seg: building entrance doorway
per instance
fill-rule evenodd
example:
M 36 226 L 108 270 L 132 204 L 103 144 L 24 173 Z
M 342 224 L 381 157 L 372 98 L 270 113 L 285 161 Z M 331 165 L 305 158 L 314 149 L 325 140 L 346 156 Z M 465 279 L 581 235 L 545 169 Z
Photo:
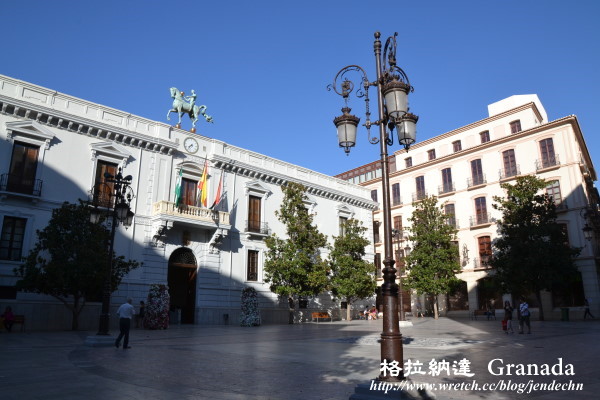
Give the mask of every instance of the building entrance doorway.
M 171 307 L 171 311 L 180 312 L 182 324 L 193 324 L 195 319 L 196 282 L 197 274 L 197 266 L 195 257 L 192 251 L 186 248 L 179 248 L 173 252 L 169 259 L 168 270 L 168 282 Z

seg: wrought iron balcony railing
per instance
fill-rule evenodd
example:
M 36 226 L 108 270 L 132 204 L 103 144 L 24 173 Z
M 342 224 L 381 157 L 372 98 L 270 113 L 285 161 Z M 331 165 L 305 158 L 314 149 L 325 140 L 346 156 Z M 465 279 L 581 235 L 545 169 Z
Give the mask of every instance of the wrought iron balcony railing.
M 264 235 L 269 235 L 270 231 L 269 228 L 268 223 L 264 222 L 248 220 L 246 220 L 245 231 L 246 232 L 259 234 Z
M 392 206 L 398 206 L 403 204 L 400 196 L 392 196 L 391 203 Z
M 470 216 L 470 226 L 472 227 L 485 224 L 492 223 L 493 221 L 490 213 L 479 213 L 474 216 Z
M 455 216 L 451 216 L 451 217 L 446 218 L 446 223 L 451 226 L 455 228 L 455 229 L 459 229 L 460 227 L 458 221 Z
M 473 266 L 475 270 L 484 270 L 492 268 L 491 261 L 491 256 L 482 256 L 478 258 L 474 258 L 473 262 Z
M 511 178 L 520 175 L 520 167 L 519 165 L 515 165 L 508 168 L 500 169 L 499 172 L 499 179 L 502 180 Z
M 486 184 L 487 182 L 485 174 L 480 174 L 482 175 L 475 175 L 470 178 L 467 179 L 467 188 L 471 188 L 472 187 Z
M 412 197 L 412 201 L 415 202 L 422 200 L 427 197 L 427 192 L 425 191 L 417 191 L 419 192 L 413 193 Z
M 540 159 L 537 159 L 535 162 L 536 171 L 557 166 L 561 165 L 560 164 L 559 155 L 556 154 L 551 156 Z
M 451 183 L 446 183 L 442 185 L 438 186 L 438 194 L 441 195 L 451 193 L 456 191 L 454 182 L 449 182 Z
M 39 179 L 25 179 L 22 177 L 17 175 L 5 173 L 0 176 L 0 191 L 7 192 L 23 194 L 39 197 L 41 196 L 41 193 L 43 181 Z

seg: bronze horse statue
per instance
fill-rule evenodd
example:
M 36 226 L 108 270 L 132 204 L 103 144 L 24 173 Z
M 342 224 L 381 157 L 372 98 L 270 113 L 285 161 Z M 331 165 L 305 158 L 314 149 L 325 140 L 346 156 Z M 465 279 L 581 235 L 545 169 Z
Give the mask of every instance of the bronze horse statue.
M 195 104 L 196 93 L 192 90 L 192 95 L 184 98 L 184 93 L 179 91 L 176 87 L 171 87 L 170 89 L 171 97 L 174 98 L 172 107 L 167 114 L 167 120 L 170 120 L 170 113 L 175 112 L 178 114 L 179 120 L 177 126 L 179 128 L 181 124 L 182 117 L 186 112 L 192 121 L 192 128 L 195 132 L 195 125 L 198 120 L 200 115 L 202 115 L 208 123 L 213 123 L 212 117 L 205 113 L 206 107 L 205 105 L 196 106 Z M 186 100 L 190 100 L 189 104 Z

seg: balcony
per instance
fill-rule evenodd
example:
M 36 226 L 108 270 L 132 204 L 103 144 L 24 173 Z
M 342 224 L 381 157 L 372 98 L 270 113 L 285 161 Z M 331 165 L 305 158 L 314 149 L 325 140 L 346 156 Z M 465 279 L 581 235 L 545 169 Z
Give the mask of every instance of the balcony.
M 415 202 L 420 201 L 427 197 L 427 192 L 425 191 L 418 191 L 417 193 L 413 193 L 412 197 L 412 201 Z
M 441 196 L 453 193 L 456 191 L 454 182 L 448 182 L 450 183 L 445 183 L 442 185 L 438 186 L 438 195 Z
M 100 185 L 96 185 L 93 189 L 88 192 L 88 200 L 94 205 L 103 208 L 110 208 L 114 207 L 114 201 L 115 197 L 112 193 L 114 189 L 106 184 L 102 184 Z
M 476 270 L 487 270 L 492 268 L 491 261 L 491 256 L 487 255 L 484 255 L 479 258 L 474 258 L 473 263 L 473 269 Z
M 403 204 L 400 196 L 393 196 L 391 200 L 391 205 L 392 207 L 401 206 Z
M 555 201 L 556 211 L 557 212 L 565 212 L 569 210 L 568 204 L 566 200 L 563 200 L 559 201 Z
M 203 225 L 207 227 L 215 227 L 225 225 L 230 225 L 230 214 L 227 212 L 217 211 L 209 209 L 187 205 L 176 207 L 175 203 L 167 201 L 160 201 L 153 204 L 153 216 L 157 216 L 163 219 L 170 219 L 166 217 L 169 217 L 175 222 L 179 222 L 191 225 Z
M 551 156 L 536 160 L 535 163 L 536 172 L 539 172 L 543 170 L 551 169 L 556 168 L 560 166 L 559 155 L 553 155 Z
M 494 222 L 492 218 L 490 213 L 478 213 L 477 215 L 473 216 L 470 217 L 470 227 L 473 228 L 481 227 L 489 225 L 493 223 Z
M 5 173 L 0 176 L 0 192 L 15 194 L 19 194 L 34 197 L 40 197 L 43 181 L 39 179 L 24 179 L 22 176 Z
M 248 220 L 246 220 L 245 228 L 244 232 L 250 234 L 254 234 L 264 236 L 266 236 L 270 234 L 270 230 L 267 222 L 260 222 Z
M 446 220 L 446 224 L 456 229 L 460 229 L 460 227 L 456 217 L 452 216 L 453 217 L 447 217 Z
M 485 185 L 487 182 L 485 174 L 480 174 L 482 175 L 475 175 L 470 178 L 467 179 L 467 188 L 470 189 Z
M 500 169 L 499 172 L 499 177 L 500 181 L 515 178 L 521 174 L 519 165 L 513 165 L 508 168 Z

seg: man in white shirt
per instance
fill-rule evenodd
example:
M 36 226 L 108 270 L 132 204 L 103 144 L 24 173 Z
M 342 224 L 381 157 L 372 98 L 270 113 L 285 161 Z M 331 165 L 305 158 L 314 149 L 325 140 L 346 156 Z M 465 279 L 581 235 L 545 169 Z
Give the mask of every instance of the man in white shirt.
M 132 304 L 133 299 L 128 298 L 126 303 L 122 304 L 119 308 L 117 312 L 120 318 L 119 322 L 120 330 L 120 334 L 115 342 L 115 347 L 119 348 L 121 339 L 124 338 L 123 349 L 129 349 L 132 347 L 128 346 L 129 340 L 129 333 L 131 325 L 131 320 L 135 314 L 135 310 Z

